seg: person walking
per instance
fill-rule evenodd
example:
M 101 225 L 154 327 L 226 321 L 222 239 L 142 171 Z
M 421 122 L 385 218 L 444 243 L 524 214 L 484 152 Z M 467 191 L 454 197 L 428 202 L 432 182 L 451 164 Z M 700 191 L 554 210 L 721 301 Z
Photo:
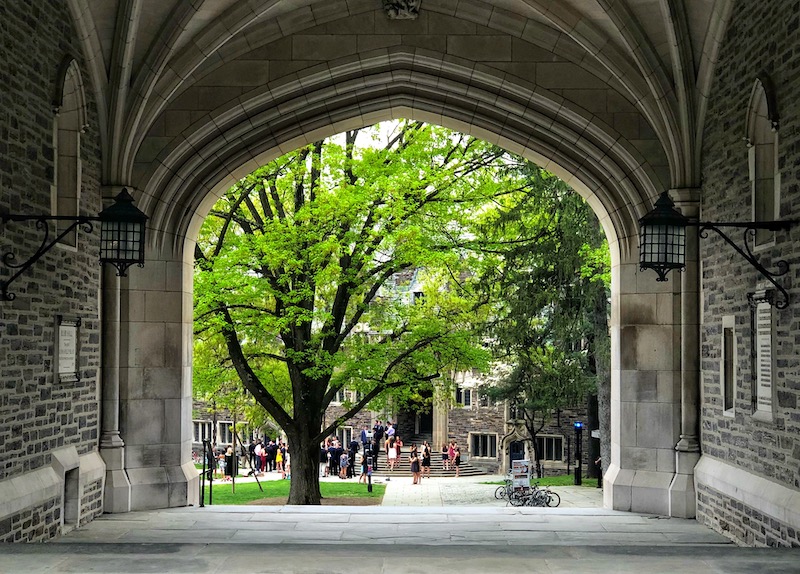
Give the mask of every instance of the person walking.
M 410 468 L 412 475 L 412 484 L 419 484 L 420 480 L 420 462 L 418 454 L 418 450 L 416 444 L 412 444 L 409 458 L 410 464 Z

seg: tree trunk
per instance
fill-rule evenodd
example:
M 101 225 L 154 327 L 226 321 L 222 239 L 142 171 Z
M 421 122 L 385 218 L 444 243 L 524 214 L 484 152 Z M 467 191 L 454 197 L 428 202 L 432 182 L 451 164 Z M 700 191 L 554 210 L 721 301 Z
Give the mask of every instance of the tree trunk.
M 293 433 L 287 431 L 288 446 L 290 450 L 290 459 L 291 480 L 289 498 L 287 504 L 292 505 L 317 505 L 321 504 L 319 468 L 320 444 L 312 442 L 312 437 L 307 433 Z

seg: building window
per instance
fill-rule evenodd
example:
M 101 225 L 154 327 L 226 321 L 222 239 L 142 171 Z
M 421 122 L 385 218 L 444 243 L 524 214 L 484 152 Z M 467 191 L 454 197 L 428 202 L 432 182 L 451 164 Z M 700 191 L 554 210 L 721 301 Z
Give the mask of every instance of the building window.
M 467 407 L 471 406 L 472 402 L 472 389 L 465 389 L 461 387 L 457 387 L 456 392 L 456 403 Z
M 340 404 L 346 402 L 347 398 L 347 392 L 343 389 L 338 389 L 335 394 L 332 402 Z
M 472 457 L 497 458 L 497 434 L 476 434 L 470 433 L 470 452 Z
M 343 447 L 347 448 L 353 439 L 353 427 L 341 427 L 336 430 L 336 435 L 340 443 Z
M 757 222 L 773 221 L 779 218 L 779 198 L 780 180 L 778 166 L 778 119 L 775 93 L 770 79 L 762 74 L 755 83 L 748 108 L 746 141 L 748 145 L 748 158 L 752 200 L 752 219 Z M 756 230 L 753 241 L 755 247 L 770 245 L 774 242 L 774 232 L 769 230 Z
M 233 431 L 232 433 L 233 423 L 231 422 L 218 422 L 218 443 L 223 444 L 233 444 Z
M 722 318 L 722 346 L 721 369 L 721 385 L 723 401 L 723 411 L 726 416 L 733 416 L 736 393 L 737 376 L 736 375 L 736 351 L 735 318 L 732 316 L 726 316 Z
M 774 345 L 775 325 L 773 307 L 769 302 L 761 301 L 754 304 L 751 310 L 754 323 L 754 338 L 752 342 L 755 346 L 755 357 L 753 383 L 753 414 L 755 418 L 766 421 L 773 421 L 773 397 Z
M 523 409 L 515 402 L 510 402 L 508 409 L 508 420 L 513 421 L 520 420 L 524 419 Z
M 212 440 L 212 423 L 207 421 L 193 421 L 194 433 L 194 442 L 201 442 L 204 440 Z
M 563 436 L 540 435 L 536 437 L 536 445 L 540 460 L 545 461 L 560 462 L 564 460 L 564 440 Z

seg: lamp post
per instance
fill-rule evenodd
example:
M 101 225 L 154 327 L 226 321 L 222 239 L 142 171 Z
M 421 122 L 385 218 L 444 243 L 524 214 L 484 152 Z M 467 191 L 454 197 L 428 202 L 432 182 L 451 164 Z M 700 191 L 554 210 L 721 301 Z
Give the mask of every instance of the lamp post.
M 781 310 L 788 306 L 788 292 L 774 279 L 787 273 L 789 268 L 786 260 L 781 260 L 776 263 L 777 271 L 771 272 L 758 262 L 751 250 L 748 240 L 759 229 L 775 231 L 788 229 L 795 221 L 790 220 L 763 222 L 704 222 L 691 220 L 674 209 L 674 203 L 666 191 L 660 195 L 653 209 L 639 220 L 640 228 L 640 270 L 652 269 L 658 274 L 657 281 L 668 281 L 666 276 L 672 269 L 685 270 L 685 249 L 686 227 L 691 226 L 698 227 L 699 236 L 705 238 L 708 230 L 714 231 L 780 291 L 782 298 L 778 299 L 773 296 L 768 302 Z M 744 249 L 740 248 L 721 228 L 735 228 L 744 229 Z
M 0 259 L 5 266 L 16 271 L 9 279 L 0 282 L 0 298 L 9 301 L 15 299 L 16 295 L 8 289 L 12 283 L 70 232 L 80 226 L 88 233 L 92 232 L 95 222 L 100 222 L 101 229 L 100 262 L 113 264 L 117 269 L 117 275 L 125 277 L 127 268 L 134 264 L 144 266 L 144 249 L 145 227 L 148 217 L 133 205 L 133 196 L 124 188 L 114 199 L 114 203 L 94 217 L 86 216 L 57 216 L 8 214 L 0 213 L 0 220 L 4 224 L 11 222 L 35 221 L 37 229 L 43 233 L 42 241 L 34 254 L 22 263 L 15 263 L 16 257 L 13 252 L 5 252 Z M 54 239 L 50 240 L 50 221 L 71 222 Z
M 580 421 L 575 421 L 574 423 L 576 447 L 576 458 L 574 474 L 574 485 L 582 485 L 582 437 L 583 423 Z

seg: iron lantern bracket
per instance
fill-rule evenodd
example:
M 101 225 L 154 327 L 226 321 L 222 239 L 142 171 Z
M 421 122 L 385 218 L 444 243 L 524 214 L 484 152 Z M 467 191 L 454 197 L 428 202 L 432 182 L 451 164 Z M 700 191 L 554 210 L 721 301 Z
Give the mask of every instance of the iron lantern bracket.
M 757 230 L 767 230 L 772 231 L 787 230 L 797 221 L 792 220 L 761 222 L 696 222 L 688 221 L 687 225 L 698 227 L 699 237 L 706 238 L 709 230 L 714 231 L 729 245 L 746 260 L 781 293 L 781 298 L 771 297 L 769 302 L 779 309 L 784 309 L 788 307 L 789 297 L 787 290 L 777 282 L 776 278 L 785 275 L 789 270 L 789 266 L 786 260 L 780 260 L 775 263 L 777 270 L 772 272 L 762 265 L 753 254 L 748 239 L 754 236 Z M 739 247 L 722 228 L 744 229 L 743 240 L 744 248 Z
M 93 231 L 95 222 L 101 222 L 101 235 L 100 262 L 113 264 L 118 270 L 118 275 L 124 276 L 126 268 L 135 262 L 142 266 L 144 261 L 144 225 L 147 219 L 145 214 L 132 205 L 133 199 L 125 187 L 113 199 L 114 203 L 95 216 L 85 216 L 23 215 L 0 212 L 0 223 L 5 224 L 12 221 L 19 222 L 36 221 L 36 227 L 43 235 L 40 245 L 28 259 L 20 263 L 16 263 L 16 255 L 11 251 L 5 253 L 0 256 L 0 263 L 12 270 L 17 270 L 8 279 L 0 281 L 0 299 L 8 301 L 13 300 L 17 297 L 8 287 L 29 268 L 68 234 L 81 225 L 87 234 Z M 104 240 L 114 245 L 120 243 L 129 249 L 121 251 L 125 257 L 104 255 Z M 54 239 L 50 239 L 50 222 L 69 222 L 65 229 L 61 230 Z M 133 241 L 138 254 L 138 259 L 130 258 L 130 247 L 124 241 Z M 140 230 L 119 229 L 125 225 L 140 225 Z M 103 239 L 107 232 L 111 238 Z M 132 235 L 134 239 L 127 239 L 126 235 Z
M 10 269 L 17 271 L 6 280 L 0 281 L 0 296 L 3 300 L 10 301 L 15 299 L 17 295 L 9 290 L 9 286 L 46 253 L 72 231 L 79 226 L 83 226 L 83 230 L 87 233 L 92 233 L 94 226 L 94 222 L 100 221 L 99 217 L 79 216 L 45 216 L 4 214 L 0 213 L 0 221 L 4 225 L 10 221 L 18 222 L 35 221 L 37 230 L 41 231 L 43 235 L 40 245 L 28 259 L 20 263 L 15 263 L 16 255 L 11 251 L 4 253 L 0 258 L 0 262 Z M 54 238 L 50 240 L 50 221 L 55 221 L 72 222 Z

